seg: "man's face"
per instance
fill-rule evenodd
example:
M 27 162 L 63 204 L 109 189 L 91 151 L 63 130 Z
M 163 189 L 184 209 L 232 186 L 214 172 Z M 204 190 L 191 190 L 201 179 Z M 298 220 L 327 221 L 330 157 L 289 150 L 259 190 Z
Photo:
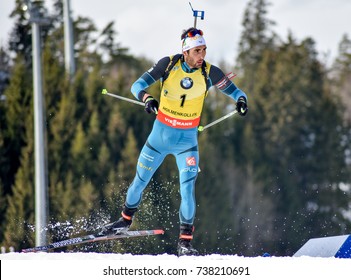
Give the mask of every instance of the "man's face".
M 191 69 L 192 68 L 200 68 L 203 62 L 206 55 L 206 49 L 207 49 L 206 45 L 202 45 L 204 46 L 199 46 L 191 49 L 188 51 L 183 52 L 184 57 L 185 61 Z

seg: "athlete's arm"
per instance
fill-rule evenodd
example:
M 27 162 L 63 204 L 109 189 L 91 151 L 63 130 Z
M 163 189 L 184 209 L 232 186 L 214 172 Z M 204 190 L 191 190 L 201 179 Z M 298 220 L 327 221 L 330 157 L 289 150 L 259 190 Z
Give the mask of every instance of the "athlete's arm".
M 147 88 L 161 78 L 165 72 L 166 69 L 170 62 L 170 57 L 165 57 L 161 59 L 154 65 L 154 66 L 147 71 L 139 78 L 134 82 L 131 88 L 131 92 L 135 97 L 136 98 L 141 101 L 144 101 L 149 95 L 146 91 Z
M 241 97 L 244 97 L 247 101 L 247 97 L 245 93 L 240 89 L 230 80 L 228 78 L 223 72 L 221 69 L 213 65 L 212 64 L 210 69 L 209 76 L 209 77 L 211 81 L 212 85 L 214 85 L 224 93 L 236 101 Z

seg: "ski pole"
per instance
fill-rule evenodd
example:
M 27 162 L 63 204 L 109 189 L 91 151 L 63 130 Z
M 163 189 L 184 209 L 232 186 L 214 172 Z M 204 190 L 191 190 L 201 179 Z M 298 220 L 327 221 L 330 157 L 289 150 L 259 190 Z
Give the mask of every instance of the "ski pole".
M 118 95 L 111 93 L 108 92 L 107 89 L 103 89 L 102 92 L 102 94 L 108 95 L 113 97 L 116 98 L 132 103 L 143 106 L 145 106 L 144 103 L 139 101 L 128 98 Z
M 144 107 L 145 105 L 145 103 L 128 98 L 118 95 L 111 93 L 110 93 L 105 89 L 103 89 L 102 92 L 102 94 L 108 95 L 125 101 L 139 105 L 140 105 Z M 155 108 L 155 113 L 157 116 L 158 112 L 155 107 L 154 110 Z
M 231 112 L 216 120 L 204 126 L 200 126 L 198 127 L 198 131 L 201 132 L 214 125 L 228 118 L 237 113 L 237 110 L 235 110 Z

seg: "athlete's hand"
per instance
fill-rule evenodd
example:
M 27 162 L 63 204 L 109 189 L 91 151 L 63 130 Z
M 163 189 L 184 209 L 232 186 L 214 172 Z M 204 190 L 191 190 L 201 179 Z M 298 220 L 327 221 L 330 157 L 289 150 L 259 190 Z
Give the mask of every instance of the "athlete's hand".
M 242 96 L 238 99 L 236 106 L 236 109 L 239 115 L 244 116 L 247 114 L 248 109 L 246 101 L 246 98 Z
M 159 105 L 158 101 L 151 96 L 149 96 L 145 99 L 144 104 L 145 102 L 145 111 L 150 114 L 150 113 L 154 113 L 157 114 Z

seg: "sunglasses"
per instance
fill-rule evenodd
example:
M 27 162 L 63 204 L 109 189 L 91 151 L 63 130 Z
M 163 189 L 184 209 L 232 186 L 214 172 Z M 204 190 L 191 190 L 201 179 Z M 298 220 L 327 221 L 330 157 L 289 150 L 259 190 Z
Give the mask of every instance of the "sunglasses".
M 203 31 L 199 29 L 194 29 L 184 34 L 181 39 L 189 38 L 194 37 L 197 35 L 201 35 L 201 36 L 203 35 Z

